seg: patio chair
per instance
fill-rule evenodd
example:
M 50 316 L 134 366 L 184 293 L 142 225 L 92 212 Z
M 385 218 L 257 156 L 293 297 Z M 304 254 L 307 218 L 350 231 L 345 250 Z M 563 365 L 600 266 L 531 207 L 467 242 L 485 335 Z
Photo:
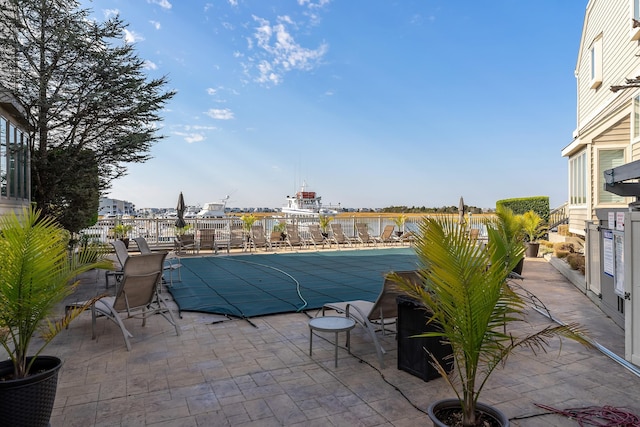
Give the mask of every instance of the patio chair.
M 215 252 L 216 251 L 215 240 L 215 229 L 199 229 L 199 238 L 198 249 L 201 250 L 207 249 L 211 250 Z
M 269 240 L 270 246 L 273 248 L 278 248 L 285 242 L 283 239 L 283 233 L 279 231 L 273 231 L 270 233 Z
M 193 253 L 197 252 L 198 250 L 197 242 L 195 238 L 194 234 L 184 234 L 175 236 L 174 251 L 179 254 L 182 253 L 186 253 L 189 251 Z
M 396 298 L 400 295 L 405 295 L 386 274 L 380 294 L 375 302 L 360 300 L 330 303 L 324 304 L 322 310 L 323 315 L 327 309 L 335 310 L 338 313 L 342 314 L 355 320 L 357 324 L 361 325 L 371 338 L 375 346 L 377 355 L 381 368 L 384 368 L 383 354 L 387 352 L 381 345 L 377 336 L 376 332 L 382 331 L 383 335 L 388 331 L 387 326 L 395 324 L 398 314 L 398 310 Z M 416 271 L 400 271 L 395 273 L 404 278 L 416 282 L 420 279 Z
M 321 243 L 323 250 L 327 243 L 331 248 L 331 241 L 326 237 L 322 233 L 319 224 L 309 224 L 308 228 L 310 236 L 309 243 L 313 244 L 316 249 Z
M 270 241 L 266 239 L 264 228 L 262 225 L 255 225 L 251 227 L 250 240 L 250 245 L 254 247 L 257 250 L 258 247 L 262 247 L 266 250 L 269 250 L 271 247 Z
M 399 242 L 398 236 L 394 233 L 395 226 L 393 225 L 386 225 L 383 230 L 382 234 L 379 236 L 378 241 L 384 245 L 386 244 Z
M 355 224 L 357 232 L 357 239 L 361 244 L 369 246 L 372 242 L 374 246 L 377 246 L 377 240 L 369 234 L 368 224 L 363 223 L 357 223 Z
M 173 284 L 173 273 L 177 271 L 178 278 L 177 282 L 181 282 L 181 274 L 180 270 L 182 266 L 179 256 L 173 252 L 168 252 L 166 255 L 163 266 L 163 271 L 169 273 L 169 282 L 171 287 Z M 141 254 L 148 254 L 153 253 L 150 248 L 145 238 L 141 237 L 133 238 L 138 247 Z
M 244 231 L 240 228 L 234 228 L 230 230 L 230 234 L 229 247 L 240 247 L 244 251 L 247 247 L 247 238 Z
M 294 246 L 298 246 L 302 248 L 305 244 L 304 240 L 300 237 L 297 226 L 292 224 L 286 224 L 286 237 L 285 242 L 289 245 L 292 250 Z
M 338 245 L 338 250 L 340 247 L 340 245 L 346 245 L 353 246 L 353 240 L 344 234 L 342 227 L 340 223 L 331 223 L 330 226 L 332 232 L 331 235 L 330 240 Z
M 163 265 L 166 253 L 152 253 L 128 257 L 123 268 L 123 277 L 117 288 L 115 296 L 106 296 L 96 301 L 92 306 L 92 339 L 96 338 L 95 326 L 97 317 L 104 316 L 115 323 L 120 327 L 127 349 L 132 350 L 129 338 L 133 336 L 124 325 L 123 318 L 142 318 L 142 326 L 146 326 L 146 319 L 156 314 L 160 314 L 175 327 L 176 333 L 180 335 L 180 328 L 166 304 L 158 294 L 158 285 L 161 279 Z
M 119 240 L 116 240 L 110 243 L 114 247 L 116 258 L 116 263 L 119 264 L 115 266 L 115 271 L 107 270 L 105 273 L 105 287 L 108 288 L 109 286 L 109 277 L 113 276 L 117 284 L 121 280 L 123 272 L 123 267 L 128 257 L 129 257 L 128 250 L 123 241 Z

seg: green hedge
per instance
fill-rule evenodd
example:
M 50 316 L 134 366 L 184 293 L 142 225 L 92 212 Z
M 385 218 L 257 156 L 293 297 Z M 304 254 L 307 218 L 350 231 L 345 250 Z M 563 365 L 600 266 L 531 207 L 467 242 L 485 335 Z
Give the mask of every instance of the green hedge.
M 509 208 L 516 214 L 522 214 L 531 210 L 537 213 L 544 221 L 548 223 L 550 212 L 549 196 L 532 196 L 534 197 L 513 198 L 500 200 L 496 202 L 496 207 L 501 206 Z

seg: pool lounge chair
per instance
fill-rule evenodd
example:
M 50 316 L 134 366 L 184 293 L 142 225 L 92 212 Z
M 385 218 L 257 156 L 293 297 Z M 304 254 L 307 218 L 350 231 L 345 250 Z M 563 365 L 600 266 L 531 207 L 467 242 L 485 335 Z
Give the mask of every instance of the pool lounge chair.
M 383 335 L 388 331 L 387 326 L 395 324 L 398 314 L 396 297 L 404 294 L 386 274 L 380 294 L 375 302 L 360 300 L 330 303 L 324 304 L 322 310 L 323 316 L 327 309 L 334 310 L 339 313 L 351 318 L 358 324 L 364 328 L 371 338 L 376 348 L 377 355 L 381 368 L 384 368 L 383 354 L 386 352 L 379 342 L 376 332 L 381 330 Z M 416 271 L 400 271 L 395 273 L 408 280 L 415 281 L 420 280 Z
M 255 225 L 251 227 L 250 240 L 250 246 L 257 250 L 258 247 L 264 248 L 267 251 L 271 249 L 271 244 L 267 239 L 265 235 L 264 227 L 261 225 Z
M 332 231 L 330 239 L 332 242 L 336 243 L 339 250 L 341 245 L 346 245 L 353 246 L 353 240 L 344 234 L 342 227 L 340 223 L 334 223 L 330 224 L 331 231 Z
M 294 246 L 298 246 L 301 248 L 303 248 L 305 244 L 304 240 L 300 237 L 297 226 L 293 224 L 286 224 L 286 237 L 285 241 L 292 250 Z
M 230 230 L 229 247 L 232 248 L 241 248 L 244 252 L 247 248 L 247 237 L 243 229 L 239 228 L 233 228 Z
M 374 246 L 377 246 L 377 240 L 372 236 L 369 233 L 368 225 L 364 223 L 357 223 L 355 224 L 357 232 L 357 239 L 361 244 L 369 246 L 372 242 Z
M 314 245 L 314 248 L 321 244 L 323 249 L 327 243 L 331 248 L 331 241 L 326 237 L 322 233 L 319 224 L 309 224 L 308 228 L 310 236 L 309 243 Z
M 198 250 L 197 242 L 195 238 L 194 234 L 184 234 L 175 236 L 174 248 L 175 252 L 179 254 L 188 252 L 196 253 Z
M 382 234 L 379 236 L 378 241 L 384 245 L 389 244 L 397 243 L 400 241 L 394 231 L 395 228 L 394 225 L 386 225 L 383 230 Z
M 115 296 L 106 296 L 98 300 L 91 306 L 92 314 L 92 339 L 96 339 L 96 319 L 101 316 L 105 316 L 120 327 L 127 349 L 132 350 L 129 338 L 133 336 L 124 325 L 122 315 L 125 319 L 132 318 L 142 318 L 142 326 L 146 326 L 146 319 L 156 314 L 160 314 L 175 327 L 177 335 L 181 335 L 180 328 L 173 317 L 172 313 L 158 293 L 158 285 L 161 279 L 165 253 L 152 253 L 128 257 L 123 268 L 123 277 L 117 288 Z
M 198 244 L 198 251 L 207 249 L 208 250 L 216 251 L 215 240 L 215 235 L 216 229 L 201 229 L 197 231 L 199 235 Z

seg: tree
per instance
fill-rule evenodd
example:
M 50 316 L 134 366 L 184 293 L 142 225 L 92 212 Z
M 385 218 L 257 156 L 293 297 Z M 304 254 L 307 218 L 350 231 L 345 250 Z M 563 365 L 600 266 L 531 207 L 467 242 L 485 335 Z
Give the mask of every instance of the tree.
M 164 90 L 168 78 L 148 79 L 145 73 L 145 62 L 137 56 L 133 45 L 124 42 L 124 31 L 127 25 L 117 16 L 100 23 L 89 19 L 90 9 L 81 9 L 77 0 L 5 0 L 0 16 L 0 79 L 25 106 L 30 125 L 32 197 L 44 214 L 63 215 L 65 210 L 77 208 L 69 204 L 69 185 L 77 183 L 72 177 L 85 167 L 97 172 L 98 192 L 88 191 L 90 186 L 74 186 L 73 198 L 77 201 L 85 197 L 94 198 L 97 207 L 99 192 L 108 189 L 112 181 L 128 172 L 125 164 L 146 162 L 150 157 L 149 152 L 153 144 L 163 137 L 157 134 L 156 123 L 162 119 L 159 114 L 176 92 Z M 87 223 L 79 217 L 67 224 L 72 232 Z
M 53 190 L 50 199 L 49 211 L 65 229 L 76 232 L 94 224 L 97 220 L 99 205 L 99 180 L 98 165 L 93 152 L 89 150 L 84 150 L 78 153 L 59 147 L 49 151 L 49 165 L 56 169 L 46 171 L 43 175 L 57 177 L 56 181 L 57 185 Z M 57 165 L 74 164 L 74 168 L 61 168 Z

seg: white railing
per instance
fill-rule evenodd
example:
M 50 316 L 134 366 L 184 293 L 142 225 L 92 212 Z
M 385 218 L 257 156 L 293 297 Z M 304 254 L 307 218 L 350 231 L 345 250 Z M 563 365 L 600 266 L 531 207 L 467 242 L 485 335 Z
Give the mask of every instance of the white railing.
M 177 230 L 175 226 L 175 219 L 151 218 L 135 218 L 133 219 L 110 219 L 100 220 L 92 227 L 82 230 L 81 233 L 87 235 L 93 240 L 108 243 L 115 239 L 113 229 L 115 225 L 121 223 L 131 225 L 133 230 L 129 233 L 129 238 L 144 237 L 152 247 L 169 249 L 173 248 Z M 213 219 L 185 219 L 186 224 L 190 227 L 188 233 L 192 233 L 198 236 L 200 230 L 209 229 L 215 230 L 215 241 L 229 241 L 231 229 L 242 228 L 242 222 L 239 216 Z M 365 216 L 353 215 L 351 216 L 336 216 L 333 221 L 341 224 L 344 232 L 348 237 L 357 237 L 356 223 L 366 223 L 372 236 L 379 236 L 386 225 L 395 225 L 394 217 L 384 216 Z M 312 223 L 317 224 L 318 218 L 308 217 L 285 218 L 279 217 L 266 216 L 259 218 L 256 224 L 261 224 L 268 235 L 276 224 L 281 221 L 297 224 L 302 238 L 309 239 L 308 224 Z M 444 215 L 440 214 L 408 215 L 404 227 L 404 231 L 416 231 L 422 218 L 429 217 L 449 217 L 454 221 L 458 220 L 458 214 Z M 489 217 L 485 215 L 470 215 L 465 218 L 467 222 L 467 227 L 480 229 L 480 236 L 486 236 L 484 221 Z

